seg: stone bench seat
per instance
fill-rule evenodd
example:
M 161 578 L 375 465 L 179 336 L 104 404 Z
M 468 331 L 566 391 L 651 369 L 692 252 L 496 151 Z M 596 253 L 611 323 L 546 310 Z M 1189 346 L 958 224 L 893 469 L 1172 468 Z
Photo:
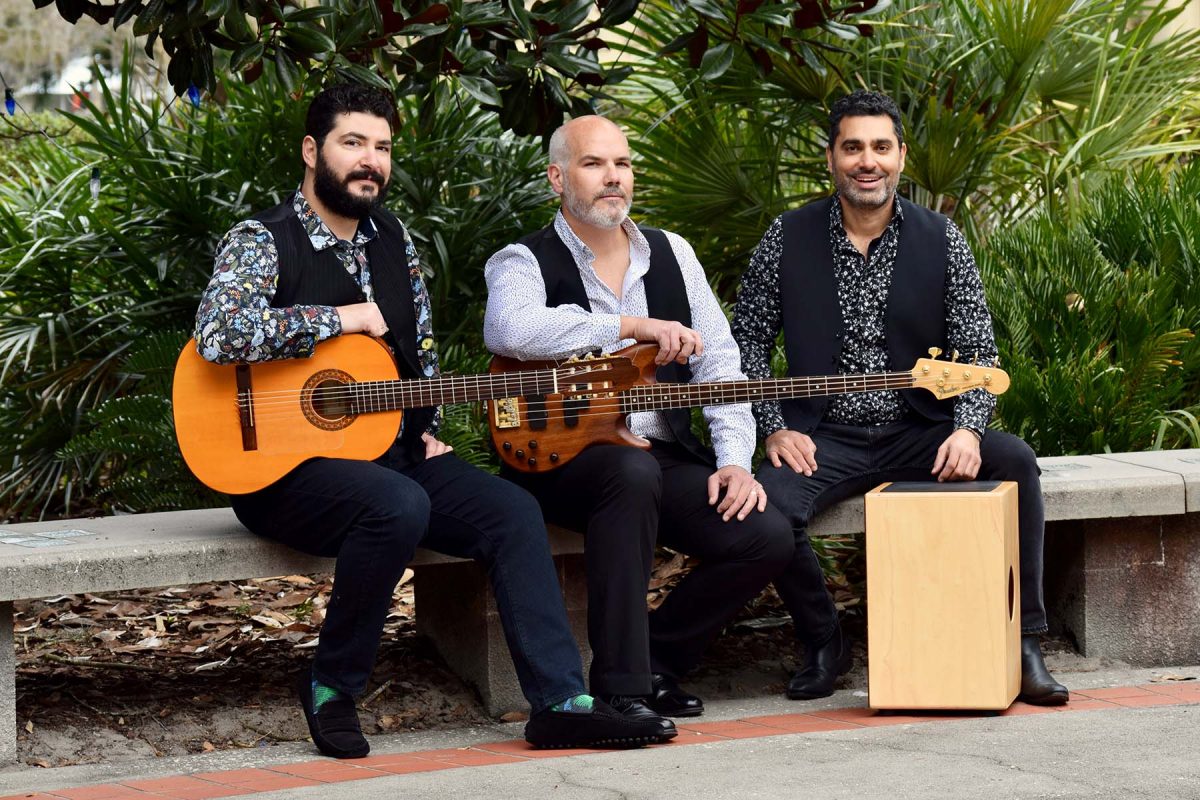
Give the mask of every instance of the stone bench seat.
M 1041 458 L 1047 517 L 1047 599 L 1054 629 L 1072 635 L 1087 655 L 1104 654 L 1141 664 L 1200 661 L 1200 538 L 1194 535 L 1200 509 L 1200 450 Z M 40 522 L 0 527 L 0 760 L 11 761 L 16 755 L 15 683 L 12 602 L 24 599 L 331 571 L 333 560 L 308 556 L 247 533 L 228 508 Z M 418 632 L 430 636 L 450 667 L 477 689 L 492 713 L 522 706 L 484 570 L 475 563 L 419 549 L 413 563 Z M 574 633 L 586 651 L 586 589 L 582 560 L 582 536 L 552 527 L 548 532 Z M 809 533 L 814 536 L 862 534 L 863 502 L 859 497 L 830 508 L 815 520 Z M 1171 610 L 1153 604 L 1170 600 Z

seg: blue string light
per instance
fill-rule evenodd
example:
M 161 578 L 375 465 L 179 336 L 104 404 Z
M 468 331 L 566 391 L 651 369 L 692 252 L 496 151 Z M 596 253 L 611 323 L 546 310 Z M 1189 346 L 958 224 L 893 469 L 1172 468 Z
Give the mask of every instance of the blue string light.
M 187 91 L 187 95 L 190 101 L 195 108 L 199 108 L 201 104 L 201 96 L 200 91 L 194 83 L 189 85 Z
M 16 102 L 11 88 L 5 86 L 5 108 L 9 116 L 15 116 Z

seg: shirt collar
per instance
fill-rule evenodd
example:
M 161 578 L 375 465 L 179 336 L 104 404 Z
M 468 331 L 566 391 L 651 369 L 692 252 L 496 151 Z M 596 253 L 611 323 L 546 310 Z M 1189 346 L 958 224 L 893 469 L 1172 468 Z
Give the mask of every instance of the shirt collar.
M 595 255 L 588 246 L 579 238 L 565 218 L 560 207 L 556 213 L 554 224 L 554 228 L 560 239 L 567 245 L 569 250 L 586 263 L 594 261 Z M 635 248 L 648 250 L 649 245 L 641 231 L 630 217 L 626 216 L 620 225 L 628 236 Z
M 341 240 L 329 229 L 298 188 L 293 197 L 293 209 L 305 230 L 314 249 L 318 251 L 337 246 Z M 360 221 L 352 241 L 348 244 L 357 247 L 363 246 L 376 237 L 377 230 L 371 218 L 367 216 Z
M 839 241 L 844 240 L 847 245 L 854 247 L 850 243 L 844 227 L 844 218 L 840 198 L 840 193 L 834 192 L 830 213 L 830 223 L 831 229 Z M 904 219 L 903 207 L 900 201 L 900 197 L 897 192 L 893 192 L 893 215 L 881 236 L 890 231 L 897 231 Z

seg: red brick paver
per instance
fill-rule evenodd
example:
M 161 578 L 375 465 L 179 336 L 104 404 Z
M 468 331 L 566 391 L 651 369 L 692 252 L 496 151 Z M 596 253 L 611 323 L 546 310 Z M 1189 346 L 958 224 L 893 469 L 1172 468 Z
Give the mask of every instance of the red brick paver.
M 252 795 L 260 792 L 429 771 L 526 762 L 531 759 L 556 758 L 614 751 L 590 749 L 536 750 L 522 740 L 507 740 L 460 748 L 377 755 L 350 761 L 323 759 L 258 768 L 203 772 L 197 774 L 2 796 L 0 800 L 204 800 L 211 798 Z M 978 712 L 879 713 L 866 707 L 849 707 L 790 714 L 764 715 L 737 720 L 678 723 L 679 735 L 666 746 L 674 747 L 760 737 L 803 734 L 905 724 L 920 724 L 981 718 Z M 1072 701 L 1065 706 L 1043 707 L 1017 703 L 995 718 L 1035 714 L 1058 713 L 1200 703 L 1200 685 L 1194 682 L 1172 682 L 1072 691 Z

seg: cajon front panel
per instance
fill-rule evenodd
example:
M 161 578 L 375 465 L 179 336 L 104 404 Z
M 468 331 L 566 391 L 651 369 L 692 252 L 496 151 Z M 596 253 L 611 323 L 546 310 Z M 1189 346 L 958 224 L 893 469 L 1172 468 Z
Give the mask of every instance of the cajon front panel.
M 1017 529 L 1017 486 L 1012 482 L 977 484 L 979 492 L 960 484 L 885 484 L 866 494 L 869 707 L 879 709 L 1005 709 L 1015 700 L 1020 684 L 1019 559 Z

